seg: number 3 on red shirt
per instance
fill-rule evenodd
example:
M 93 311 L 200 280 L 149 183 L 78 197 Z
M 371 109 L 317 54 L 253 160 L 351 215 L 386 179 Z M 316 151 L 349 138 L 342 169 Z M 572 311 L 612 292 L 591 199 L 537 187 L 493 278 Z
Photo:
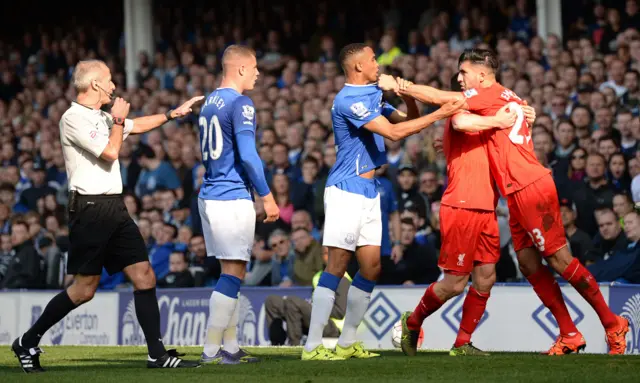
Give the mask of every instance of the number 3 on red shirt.
M 517 115 L 516 121 L 511 129 L 509 134 L 509 138 L 514 144 L 518 144 L 520 145 L 525 143 L 525 138 L 527 144 L 531 141 L 531 134 L 525 135 L 521 135 L 520 131 L 523 127 L 524 118 L 524 114 L 522 109 L 520 105 L 514 102 L 509 102 L 509 108 L 515 111 Z

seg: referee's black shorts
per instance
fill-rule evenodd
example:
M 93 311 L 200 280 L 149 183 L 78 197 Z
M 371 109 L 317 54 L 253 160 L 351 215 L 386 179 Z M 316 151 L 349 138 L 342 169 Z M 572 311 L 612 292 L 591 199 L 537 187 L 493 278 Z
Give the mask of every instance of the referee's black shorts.
M 147 249 L 141 234 L 137 226 L 129 216 L 121 195 L 77 195 L 76 212 L 70 214 L 70 226 L 69 230 L 70 248 L 67 263 L 67 274 L 101 275 L 103 266 L 110 275 L 118 272 L 130 265 L 148 260 Z

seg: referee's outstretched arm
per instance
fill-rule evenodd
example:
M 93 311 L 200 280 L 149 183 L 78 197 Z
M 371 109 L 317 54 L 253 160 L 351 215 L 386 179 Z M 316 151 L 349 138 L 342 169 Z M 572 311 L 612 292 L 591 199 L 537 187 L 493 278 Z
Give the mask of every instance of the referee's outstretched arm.
M 131 134 L 141 134 L 160 126 L 169 120 L 182 117 L 191 113 L 193 104 L 205 98 L 202 96 L 196 96 L 186 102 L 179 107 L 164 114 L 159 114 L 141 117 L 133 120 L 134 125 Z

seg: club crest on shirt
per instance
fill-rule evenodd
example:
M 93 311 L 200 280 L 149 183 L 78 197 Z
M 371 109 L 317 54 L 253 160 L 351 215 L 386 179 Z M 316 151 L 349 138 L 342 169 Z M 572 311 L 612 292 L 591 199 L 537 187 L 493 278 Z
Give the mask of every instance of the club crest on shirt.
M 466 98 L 470 98 L 474 96 L 478 95 L 478 93 L 476 89 L 475 88 L 471 88 L 463 92 L 463 93 Z
M 243 105 L 243 110 L 242 114 L 245 118 L 249 120 L 253 120 L 255 114 L 255 110 L 253 106 L 249 105 Z
M 370 113 L 370 112 L 363 102 L 356 102 L 350 106 L 350 110 L 358 117 L 362 119 L 363 118 L 367 117 Z

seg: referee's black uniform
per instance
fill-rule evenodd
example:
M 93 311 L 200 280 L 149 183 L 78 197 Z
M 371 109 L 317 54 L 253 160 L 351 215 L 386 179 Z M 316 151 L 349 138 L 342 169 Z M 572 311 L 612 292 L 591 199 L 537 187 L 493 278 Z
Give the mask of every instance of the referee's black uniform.
M 110 129 L 113 123 L 110 115 L 100 110 L 91 109 L 74 102 L 60 121 L 62 147 L 69 179 L 69 228 L 70 248 L 67 264 L 67 274 L 100 275 L 104 266 L 110 275 L 120 271 L 127 266 L 148 260 L 145 243 L 137 226 L 129 216 L 122 198 L 122 182 L 119 161 L 106 161 L 99 158 L 108 142 Z M 133 128 L 133 121 L 126 119 L 124 129 L 125 140 Z

